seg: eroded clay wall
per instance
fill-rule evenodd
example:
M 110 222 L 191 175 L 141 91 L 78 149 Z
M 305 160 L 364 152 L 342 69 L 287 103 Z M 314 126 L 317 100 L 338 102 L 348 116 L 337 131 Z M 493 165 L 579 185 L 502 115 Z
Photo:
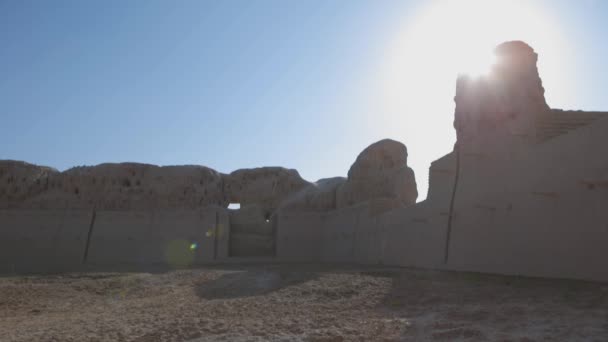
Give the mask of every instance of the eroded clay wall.
M 227 258 L 228 250 L 229 221 L 226 209 L 211 207 L 198 210 L 133 211 L 53 210 L 38 210 L 6 209 L 0 210 L 0 273 L 48 272 L 71 271 L 98 265 L 111 265 L 129 264 L 152 265 L 156 264 L 179 267 L 219 261 Z M 90 231 L 91 233 L 87 252 L 87 242 Z
M 547 277 L 572 278 L 608 281 L 608 271 L 605 262 L 608 258 L 608 210 L 608 162 L 605 149 L 608 144 L 608 119 L 603 119 L 591 125 L 552 139 L 546 143 L 535 146 L 527 153 L 502 162 L 495 161 L 491 164 L 479 159 L 479 168 L 492 174 L 497 183 L 490 189 L 471 189 L 475 181 L 469 173 L 463 172 L 456 196 L 448 268 L 473 271 Z M 468 160 L 469 168 L 476 166 L 474 161 Z
M 51 272 L 69 270 L 79 267 L 82 263 L 92 211 L 86 210 L 0 210 L 0 272 L 4 273 L 25 272 Z
M 227 216 L 218 214 L 221 209 L 206 208 L 201 210 L 143 211 L 98 211 L 96 215 L 87 262 L 92 265 L 143 264 L 156 264 L 174 266 L 189 266 L 214 261 L 221 257 L 218 253 L 221 246 L 227 244 L 227 234 L 224 230 L 228 225 Z
M 275 235 L 276 225 L 275 219 L 263 208 L 259 206 L 252 205 L 238 210 L 229 210 L 230 222 L 229 249 L 229 256 L 240 257 L 271 257 L 275 255 L 276 251 Z
M 428 202 L 424 202 L 408 207 L 386 208 L 386 203 L 377 203 L 372 201 L 355 206 L 326 213 L 316 213 L 288 212 L 280 214 L 278 228 L 278 259 L 282 261 L 319 261 L 333 263 L 379 264 L 397 266 L 440 268 L 443 264 L 447 217 L 445 213 L 446 208 L 436 206 Z M 378 210 L 379 205 L 387 210 Z
M 282 261 L 305 262 L 316 262 L 321 260 L 323 221 L 324 214 L 316 212 L 299 212 L 280 212 L 277 217 L 277 258 Z
M 438 268 L 442 266 L 444 251 L 444 244 L 446 237 L 447 217 L 443 212 L 443 208 L 438 208 L 426 201 L 417 204 L 416 206 L 394 210 L 383 215 L 378 218 L 379 224 L 385 227 L 382 248 L 382 258 L 385 264 L 398 266 L 413 267 Z

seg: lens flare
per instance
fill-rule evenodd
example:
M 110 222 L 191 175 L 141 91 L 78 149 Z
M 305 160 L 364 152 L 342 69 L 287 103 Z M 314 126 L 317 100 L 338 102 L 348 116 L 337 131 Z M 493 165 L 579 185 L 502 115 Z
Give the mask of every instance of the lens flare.
M 174 268 L 187 267 L 193 264 L 195 254 L 193 249 L 191 248 L 193 244 L 189 241 L 180 239 L 176 240 L 173 240 L 169 242 L 165 251 L 165 257 L 168 264 Z
M 209 229 L 205 232 L 205 236 L 209 238 L 214 236 L 217 235 L 217 237 L 222 237 L 224 229 L 223 225 L 222 224 L 218 224 L 218 225 L 213 227 Z

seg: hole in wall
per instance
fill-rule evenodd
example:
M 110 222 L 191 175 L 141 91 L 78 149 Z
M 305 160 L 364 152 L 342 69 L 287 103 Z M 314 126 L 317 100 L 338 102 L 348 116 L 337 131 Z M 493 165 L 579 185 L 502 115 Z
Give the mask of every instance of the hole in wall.
M 240 203 L 229 203 L 228 207 L 227 207 L 228 209 L 237 210 L 241 208 Z

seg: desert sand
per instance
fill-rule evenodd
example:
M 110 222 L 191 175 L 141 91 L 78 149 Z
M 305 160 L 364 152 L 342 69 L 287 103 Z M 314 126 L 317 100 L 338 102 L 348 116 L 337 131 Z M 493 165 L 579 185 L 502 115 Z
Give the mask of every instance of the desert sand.
M 2 341 L 346 341 L 604 341 L 608 338 L 608 284 L 563 280 L 551 280 L 396 268 L 305 265 L 232 265 L 183 270 L 143 272 L 98 272 L 0 277 L 0 335 Z

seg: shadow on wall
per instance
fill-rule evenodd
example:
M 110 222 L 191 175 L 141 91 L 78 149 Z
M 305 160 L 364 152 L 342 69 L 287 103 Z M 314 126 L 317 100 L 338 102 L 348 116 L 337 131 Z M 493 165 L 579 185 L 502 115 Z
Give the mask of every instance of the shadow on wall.
M 275 270 L 263 269 L 256 269 L 244 271 L 234 271 L 223 275 L 218 279 L 204 283 L 195 289 L 197 295 L 201 298 L 208 299 L 226 299 L 247 297 L 263 295 L 291 286 L 307 282 L 319 278 L 319 274 L 316 272 L 297 270 L 292 271 L 280 269 Z

